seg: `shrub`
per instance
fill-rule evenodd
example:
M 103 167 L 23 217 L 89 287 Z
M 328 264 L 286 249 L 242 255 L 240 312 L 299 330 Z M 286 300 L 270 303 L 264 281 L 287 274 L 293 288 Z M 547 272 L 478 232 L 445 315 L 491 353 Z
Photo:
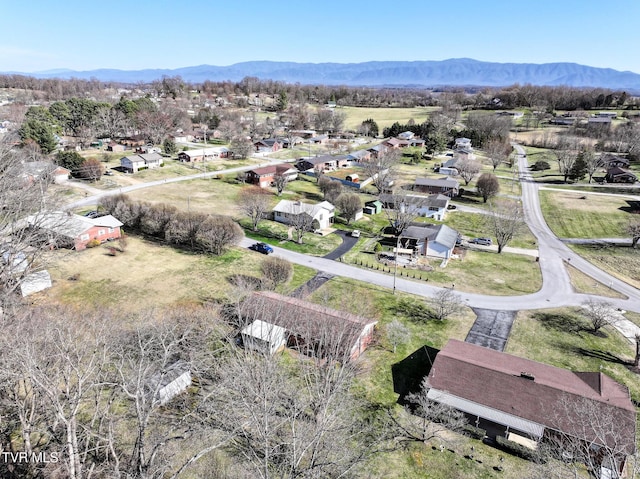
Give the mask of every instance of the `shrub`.
M 542 160 L 539 160 L 530 168 L 534 171 L 541 171 L 548 170 L 551 168 L 550 164 L 546 161 Z
M 93 248 L 99 246 L 100 246 L 101 242 L 97 239 L 91 239 L 87 244 L 87 248 Z
M 486 435 L 486 430 L 484 430 L 484 429 L 467 424 L 463 428 L 462 432 L 468 436 L 475 439 L 483 439 Z

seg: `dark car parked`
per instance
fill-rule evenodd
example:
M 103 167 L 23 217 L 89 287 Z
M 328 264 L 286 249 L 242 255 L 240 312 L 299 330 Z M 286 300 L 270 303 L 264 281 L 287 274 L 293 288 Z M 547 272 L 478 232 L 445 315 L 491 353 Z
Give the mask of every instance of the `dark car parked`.
M 267 255 L 274 252 L 273 248 L 269 245 L 265 243 L 261 242 L 259 242 L 250 246 L 249 248 L 253 250 Z
M 475 238 L 471 240 L 470 239 L 470 243 L 474 243 L 475 244 L 488 246 L 492 245 L 492 240 L 489 238 Z

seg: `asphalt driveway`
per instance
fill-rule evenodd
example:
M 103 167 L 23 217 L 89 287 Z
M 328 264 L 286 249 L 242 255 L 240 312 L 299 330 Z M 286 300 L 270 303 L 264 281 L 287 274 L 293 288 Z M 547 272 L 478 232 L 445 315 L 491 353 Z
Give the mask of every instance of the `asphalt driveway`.
M 339 258 L 345 254 L 354 247 L 358 240 L 358 238 L 352 237 L 349 232 L 344 231 L 340 230 L 336 230 L 333 234 L 341 236 L 342 240 L 342 244 L 332 252 L 324 256 L 325 259 L 335 260 Z
M 504 351 L 505 346 L 517 313 L 517 311 L 491 310 L 490 309 L 472 308 L 477 317 L 465 340 L 467 342 L 499 351 Z

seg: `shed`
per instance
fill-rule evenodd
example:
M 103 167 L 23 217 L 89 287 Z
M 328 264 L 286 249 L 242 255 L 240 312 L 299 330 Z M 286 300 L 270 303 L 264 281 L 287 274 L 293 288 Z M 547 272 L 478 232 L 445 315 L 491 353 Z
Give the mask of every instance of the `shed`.
M 358 174 L 354 173 L 353 174 L 347 175 L 345 178 L 346 181 L 354 182 L 355 183 L 359 182 L 359 178 Z
M 31 273 L 24 277 L 20 284 L 20 291 L 22 296 L 25 297 L 38 292 L 42 291 L 51 287 L 52 283 L 50 275 L 47 270 Z
M 247 348 L 266 353 L 272 355 L 278 351 L 286 345 L 286 328 L 257 319 L 242 329 L 241 334 L 244 346 Z
M 192 378 L 189 364 L 183 360 L 179 360 L 174 363 L 164 368 L 152 377 L 147 386 L 153 397 L 154 402 L 164 405 L 172 399 L 186 390 L 192 384 Z
M 363 210 L 365 214 L 378 214 L 382 212 L 383 204 L 378 200 L 372 200 L 374 201 L 369 201 L 365 203 L 365 206 Z

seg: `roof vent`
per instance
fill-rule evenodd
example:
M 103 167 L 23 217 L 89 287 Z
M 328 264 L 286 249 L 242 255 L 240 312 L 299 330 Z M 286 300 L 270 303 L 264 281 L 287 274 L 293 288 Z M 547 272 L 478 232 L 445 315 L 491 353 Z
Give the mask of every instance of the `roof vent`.
M 533 381 L 535 380 L 535 376 L 531 373 L 527 372 L 521 372 L 520 375 L 520 377 Z

